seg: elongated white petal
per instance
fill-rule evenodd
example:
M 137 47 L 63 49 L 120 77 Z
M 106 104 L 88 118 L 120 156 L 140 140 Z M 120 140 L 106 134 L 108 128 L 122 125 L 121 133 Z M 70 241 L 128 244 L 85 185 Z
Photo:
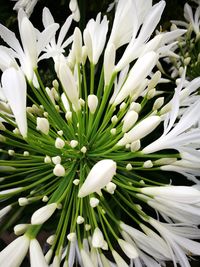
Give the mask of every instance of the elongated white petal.
M 141 192 L 148 195 L 156 196 L 159 196 L 163 198 L 172 199 L 175 201 L 185 203 L 199 203 L 200 201 L 200 191 L 193 187 L 185 186 L 161 186 L 159 187 L 153 187 L 143 188 L 142 187 Z
M 12 208 L 12 207 L 13 206 L 9 205 L 0 210 L 0 222 L 1 220 Z
M 138 257 L 139 256 L 134 246 L 126 241 L 122 239 L 118 239 L 118 242 L 121 248 L 124 252 L 130 259 L 134 259 Z
M 87 253 L 84 249 L 80 249 L 82 250 L 80 251 L 83 264 L 84 267 L 95 267 L 95 266 L 91 260 L 91 259 Z
M 146 118 L 140 122 L 131 130 L 127 133 L 124 136 L 118 143 L 119 146 L 122 146 L 140 139 L 146 136 L 150 133 L 160 124 L 161 120 L 162 119 L 158 116 L 151 116 Z
M 96 248 L 100 248 L 102 247 L 104 243 L 104 239 L 103 235 L 101 231 L 98 227 L 96 227 L 93 234 L 92 241 L 92 246 Z
M 57 207 L 57 204 L 56 203 L 52 203 L 50 204 L 49 204 L 41 208 L 34 212 L 31 218 L 31 223 L 34 224 L 42 224 L 50 218 L 55 211 Z
M 58 75 L 61 82 L 63 86 L 63 88 L 68 98 L 74 106 L 76 110 L 80 110 L 79 97 L 78 91 L 74 77 L 71 71 L 65 62 L 60 62 Z
M 0 253 L 0 265 L 3 267 L 3 266 L 10 267 L 19 267 L 27 253 L 29 246 L 30 241 L 28 237 L 24 236 L 20 236 L 11 243 L 3 250 Z
M 11 109 L 15 117 L 16 122 L 19 129 L 23 137 L 26 137 L 27 133 L 27 128 L 26 107 L 26 90 L 27 90 L 25 78 L 21 71 L 14 68 L 10 68 L 6 70 L 5 70 L 2 75 L 2 89 L 4 94 L 7 99 Z
M 46 262 L 45 258 L 39 243 L 36 239 L 32 239 L 30 243 L 30 259 L 31 267 L 48 267 L 47 263 Z
M 126 81 L 122 87 L 116 98 L 114 102 L 114 105 L 117 105 L 121 103 L 128 95 L 133 93 L 133 92 L 140 84 L 142 80 L 144 80 L 151 71 L 157 62 L 158 56 L 155 52 L 151 51 L 152 52 L 149 52 L 139 58 L 131 70 L 128 77 Z
M 129 267 L 122 257 L 114 250 L 112 252 L 113 258 L 114 258 L 116 263 L 118 267 Z
M 116 170 L 117 166 L 115 161 L 109 159 L 105 159 L 100 161 L 95 164 L 89 173 L 85 181 L 79 191 L 78 196 L 80 197 L 84 197 L 94 192 L 98 192 L 110 182 L 115 174 L 116 174 Z

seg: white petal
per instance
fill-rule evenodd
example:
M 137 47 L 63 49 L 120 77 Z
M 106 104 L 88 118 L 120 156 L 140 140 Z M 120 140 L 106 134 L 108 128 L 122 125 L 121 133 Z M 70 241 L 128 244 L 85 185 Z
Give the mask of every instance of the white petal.
M 24 236 L 20 236 L 11 243 L 3 250 L 0 253 L 0 263 L 2 267 L 19 267 L 21 264 L 27 253 L 29 247 L 29 243 L 30 241 L 28 237 Z
M 32 239 L 30 243 L 30 259 L 31 267 L 48 267 L 48 265 L 47 264 L 41 248 L 39 243 L 36 239 Z
M 2 86 L 3 92 L 7 99 L 13 113 L 15 117 L 16 122 L 21 133 L 23 137 L 26 137 L 27 133 L 27 129 L 26 108 L 26 81 L 21 71 L 14 68 L 10 68 L 3 72 L 2 77 Z

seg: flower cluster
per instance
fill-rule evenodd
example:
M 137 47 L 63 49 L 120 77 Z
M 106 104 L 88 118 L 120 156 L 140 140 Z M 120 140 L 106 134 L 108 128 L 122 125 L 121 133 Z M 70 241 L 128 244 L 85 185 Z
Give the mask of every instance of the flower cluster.
M 20 41 L 16 38 L 15 34 L 0 24 L 0 35 L 6 45 L 0 47 L 0 68 L 2 72 L 0 92 L 0 138 L 1 148 L 0 171 L 1 175 L 0 184 L 0 232 L 14 227 L 14 232 L 18 237 L 0 253 L 0 266 L 20 267 L 29 250 L 31 267 L 57 266 L 70 267 L 78 264 L 83 267 L 94 266 L 116 266 L 120 267 L 135 266 L 165 266 L 165 261 L 173 261 L 174 266 L 190 267 L 188 257 L 200 254 L 200 244 L 192 239 L 200 239 L 198 226 L 200 218 L 200 196 L 198 176 L 200 172 L 200 97 L 196 92 L 200 85 L 199 77 L 189 83 L 186 79 L 184 70 L 171 97 L 161 91 L 163 80 L 160 71 L 155 70 L 160 58 L 173 54 L 176 39 L 186 32 L 179 28 L 169 32 L 159 32 L 155 37 L 151 37 L 160 19 L 165 6 L 165 0 L 153 5 L 151 0 L 128 0 L 124 6 L 124 0 L 119 0 L 117 4 L 112 28 L 107 18 L 99 13 L 96 18 L 89 20 L 83 32 L 77 27 L 72 31 L 71 23 L 78 18 L 73 14 L 68 17 L 60 29 L 49 10 L 44 8 L 42 18 L 44 30 L 40 31 L 33 26 L 23 9 L 19 9 L 18 16 Z M 42 77 L 40 66 L 43 59 L 54 64 L 53 81 L 47 81 Z M 38 234 L 49 232 L 44 249 L 38 242 Z M 71 1 L 71 10 L 77 14 L 76 1 Z

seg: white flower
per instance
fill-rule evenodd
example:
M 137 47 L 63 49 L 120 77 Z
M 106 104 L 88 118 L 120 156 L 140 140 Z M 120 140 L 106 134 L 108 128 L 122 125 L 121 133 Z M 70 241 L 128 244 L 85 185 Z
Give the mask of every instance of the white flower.
M 83 34 L 85 46 L 86 46 L 87 50 L 88 57 L 90 61 L 91 62 L 96 65 L 102 52 L 105 44 L 107 31 L 108 31 L 108 22 L 106 17 L 105 15 L 103 19 L 100 23 L 101 15 L 101 13 L 99 13 L 96 18 L 96 21 L 93 20 L 95 19 L 91 19 L 88 23 L 85 29 Z
M 178 230 L 182 226 L 171 225 L 159 222 L 152 218 L 151 217 L 148 221 L 161 235 L 166 241 L 170 249 L 171 256 L 174 264 L 176 267 L 176 261 L 178 261 L 181 266 L 190 266 L 188 260 L 186 256 L 186 253 L 191 253 L 195 255 L 200 255 L 200 244 L 197 242 L 193 241 L 186 237 L 185 238 L 184 230 L 189 230 L 190 233 L 191 228 L 187 229 L 187 227 L 183 228 L 182 231 L 176 231 L 176 226 Z M 174 231 L 173 229 L 175 229 L 175 233 Z
M 63 88 L 69 100 L 70 100 L 74 107 L 77 112 L 80 108 L 79 97 L 78 89 L 73 75 L 72 72 L 66 63 L 66 61 L 61 59 L 58 69 L 58 76 L 63 86 Z
M 36 239 L 32 239 L 30 242 L 30 259 L 31 267 L 48 267 L 48 264 L 47 264 L 41 248 L 39 243 Z
M 147 53 L 138 59 L 130 71 L 127 79 L 123 85 L 121 89 L 117 95 L 114 101 L 114 105 L 117 105 L 121 103 L 128 95 L 133 94 L 134 90 L 141 84 L 141 80 L 144 80 L 151 71 L 155 65 L 158 59 L 158 57 L 156 53 L 154 52 L 149 52 Z
M 194 16 L 193 14 L 191 6 L 187 3 L 184 6 L 184 16 L 187 21 L 192 25 L 193 29 L 196 34 L 199 34 L 200 30 L 200 23 L 199 19 L 200 15 L 200 6 L 198 6 L 196 10 Z
M 11 207 L 13 206 L 9 205 L 5 207 L 0 210 L 0 222 L 4 216 L 13 208 Z
M 116 172 L 117 165 L 116 164 L 113 160 L 107 159 L 103 159 L 105 160 L 98 161 L 93 167 L 90 171 L 85 181 L 81 187 L 78 194 L 79 197 L 84 197 L 94 192 L 100 193 L 101 189 L 107 185 L 112 179 Z
M 31 218 L 31 223 L 34 224 L 42 224 L 50 218 L 57 208 L 58 205 L 55 203 L 50 203 L 52 204 L 48 204 L 39 209 L 34 212 Z
M 160 150 L 169 148 L 176 149 L 180 151 L 184 151 L 184 146 L 190 144 L 195 144 L 200 138 L 200 133 L 199 129 L 194 127 L 198 121 L 200 117 L 200 113 L 198 111 L 200 108 L 200 99 L 197 99 L 190 107 L 185 109 L 183 114 L 181 116 L 180 120 L 175 125 L 175 122 L 179 114 L 180 90 L 182 86 L 176 88 L 176 92 L 173 98 L 171 104 L 173 109 L 167 115 L 164 122 L 164 131 L 161 137 L 157 139 L 152 143 L 145 147 L 142 152 L 146 154 L 152 153 Z
M 30 239 L 26 236 L 24 235 L 19 237 L 12 242 L 4 249 L 0 252 L 0 260 L 1 266 L 12 267 L 19 267 L 21 264 L 27 253 L 29 247 Z
M 5 70 L 2 75 L 2 90 L 4 94 L 8 101 L 10 107 L 15 117 L 16 123 L 23 137 L 27 137 L 27 128 L 26 107 L 26 95 L 27 87 L 25 79 L 23 73 L 19 70 L 14 69 L 16 68 L 10 68 L 6 70 Z
M 32 14 L 33 11 L 36 4 L 37 4 L 38 0 L 13 0 L 11 1 L 16 1 L 18 2 L 14 5 L 13 10 L 15 10 L 20 11 L 18 10 L 23 9 L 26 13 L 28 17 Z
M 65 37 L 71 25 L 72 21 L 73 15 L 72 15 L 68 17 L 62 26 L 58 35 L 57 39 L 56 41 L 55 33 L 50 40 L 49 44 L 42 50 L 46 52 L 40 57 L 40 60 L 46 58 L 53 57 L 54 60 L 60 55 L 65 52 L 64 48 L 65 48 L 71 43 L 73 39 L 73 35 L 69 36 L 65 41 Z M 55 24 L 54 18 L 53 17 L 49 9 L 45 7 L 43 10 L 43 14 L 42 18 L 45 29 L 48 29 L 50 26 Z
M 19 59 L 21 67 L 23 71 L 27 77 L 29 81 L 32 81 L 34 73 L 33 71 L 37 68 L 37 63 L 39 59 L 39 56 L 41 52 L 55 34 L 58 28 L 58 24 L 53 24 L 46 28 L 42 33 L 38 33 L 29 20 L 24 12 L 20 9 L 18 13 L 18 17 L 20 37 L 21 38 L 22 46 L 21 46 L 14 33 L 8 29 L 4 26 L 0 24 L 0 35 L 5 42 L 10 46 L 12 50 L 11 54 L 15 53 L 16 57 Z

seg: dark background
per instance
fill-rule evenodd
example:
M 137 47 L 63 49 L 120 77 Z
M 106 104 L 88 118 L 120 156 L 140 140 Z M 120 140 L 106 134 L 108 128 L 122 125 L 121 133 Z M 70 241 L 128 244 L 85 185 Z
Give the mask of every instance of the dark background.
M 66 18 L 70 13 L 68 6 L 69 2 L 68 0 L 40 0 L 37 4 L 32 15 L 31 16 L 31 20 L 35 27 L 42 30 L 42 15 L 41 17 L 43 7 L 46 6 L 49 8 L 56 21 L 62 25 Z M 107 7 L 113 0 L 102 0 L 98 1 L 90 0 L 79 0 L 79 4 L 81 15 L 81 19 L 79 23 L 79 27 L 83 30 L 88 20 L 93 16 L 94 19 L 100 10 L 103 14 L 106 14 Z M 174 19 L 179 20 L 183 20 L 183 13 L 184 3 L 189 2 L 193 7 L 196 4 L 191 1 L 179 0 L 166 0 L 166 7 L 162 17 L 161 24 L 164 30 L 169 29 L 170 25 L 170 20 Z M 0 22 L 14 31 L 18 34 L 17 27 L 17 19 L 16 12 L 12 10 L 15 3 L 14 1 L 6 0 L 0 0 Z M 6 233 L 1 236 L 0 243 L 0 250 L 15 237 L 13 234 L 10 235 Z M 200 267 L 200 261 L 197 259 L 191 262 L 191 267 Z M 113 18 L 113 12 L 108 14 L 110 22 Z M 26 267 L 29 265 L 27 261 L 25 261 L 22 267 Z M 170 263 L 166 266 L 171 267 L 174 265 Z M 41 240 L 45 238 L 46 237 L 41 237 Z M 160 1 L 154 1 L 155 3 Z M 126 0 L 123 1 L 126 3 Z

